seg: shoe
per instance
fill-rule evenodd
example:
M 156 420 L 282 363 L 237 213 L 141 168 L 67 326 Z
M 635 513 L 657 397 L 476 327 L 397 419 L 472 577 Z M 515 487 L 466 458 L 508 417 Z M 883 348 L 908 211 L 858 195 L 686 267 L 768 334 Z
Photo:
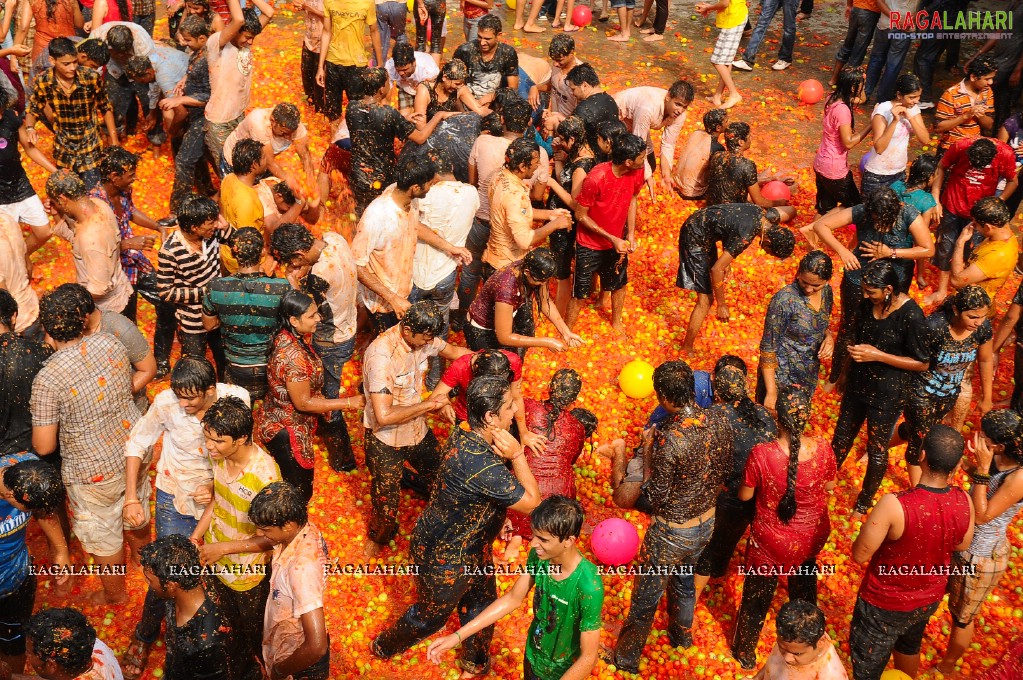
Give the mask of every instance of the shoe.
M 749 64 L 743 59 L 740 59 L 733 61 L 732 66 L 735 69 L 748 72 L 753 70 L 753 66 Z
M 158 380 L 163 378 L 167 376 L 170 372 L 171 368 L 168 360 L 157 361 L 157 370 L 154 379 Z
M 544 13 L 540 13 L 537 17 L 537 21 L 545 22 L 548 21 L 548 16 Z
M 917 107 L 921 110 L 927 110 L 932 109 L 935 107 L 934 103 L 926 101 L 919 101 Z
M 782 60 L 777 60 L 772 66 L 772 70 L 781 71 L 787 69 L 792 63 Z

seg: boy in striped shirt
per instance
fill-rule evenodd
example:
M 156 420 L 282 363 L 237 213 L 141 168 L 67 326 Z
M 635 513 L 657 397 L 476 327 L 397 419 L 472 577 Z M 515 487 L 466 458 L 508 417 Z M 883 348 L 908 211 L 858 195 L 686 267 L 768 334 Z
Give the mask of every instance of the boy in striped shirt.
M 277 464 L 267 453 L 252 441 L 253 419 L 251 409 L 236 397 L 224 397 L 216 401 L 206 412 L 202 420 L 207 449 L 213 460 L 214 496 L 190 537 L 199 547 L 202 564 L 213 572 L 210 592 L 230 629 L 228 640 L 232 678 L 236 680 L 261 680 L 263 624 L 264 609 L 269 592 L 269 581 L 266 577 L 267 552 L 274 544 L 265 537 L 257 535 L 257 528 L 248 515 L 250 502 L 266 485 L 282 479 Z

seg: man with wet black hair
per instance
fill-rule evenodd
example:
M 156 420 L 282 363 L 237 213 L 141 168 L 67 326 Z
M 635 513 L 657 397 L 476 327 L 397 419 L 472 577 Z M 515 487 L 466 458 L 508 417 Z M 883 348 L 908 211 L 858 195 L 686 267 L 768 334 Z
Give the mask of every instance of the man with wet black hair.
M 307 180 L 312 185 L 317 177 L 308 146 L 308 130 L 301 120 L 299 108 L 290 102 L 282 102 L 271 108 L 257 108 L 250 111 L 242 122 L 229 136 L 224 145 L 223 159 L 227 167 L 233 166 L 233 151 L 237 143 L 244 139 L 250 139 L 260 143 L 262 147 L 264 168 L 273 175 L 286 179 L 296 191 L 299 185 L 292 174 L 285 171 L 276 160 L 276 157 L 289 149 L 293 149 L 299 157 Z
M 572 114 L 583 120 L 585 126 L 587 142 L 595 154 L 599 148 L 597 140 L 597 127 L 604 121 L 619 120 L 619 108 L 614 98 L 602 89 L 599 77 L 593 67 L 587 63 L 581 63 L 570 70 L 565 77 L 566 83 L 577 102 Z
M 488 14 L 479 20 L 476 41 L 464 43 L 455 50 L 453 58 L 461 61 L 466 64 L 469 74 L 466 84 L 480 104 L 485 105 L 492 101 L 497 90 L 504 87 L 516 90 L 519 84 L 518 57 L 514 48 L 510 45 L 499 41 L 503 28 L 501 19 L 495 14 Z
M 73 608 L 42 609 L 32 617 L 28 629 L 28 663 L 44 680 L 65 680 L 69 678 L 89 680 L 120 680 L 121 676 L 119 662 L 110 647 L 97 637 L 96 632 L 83 613 Z

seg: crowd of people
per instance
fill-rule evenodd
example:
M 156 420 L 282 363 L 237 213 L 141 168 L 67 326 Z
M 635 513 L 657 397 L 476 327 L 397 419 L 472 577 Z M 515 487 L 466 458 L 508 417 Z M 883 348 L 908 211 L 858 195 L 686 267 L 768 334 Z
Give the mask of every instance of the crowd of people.
M 1000 320 L 994 302 L 1018 263 L 1019 243 L 1011 225 L 1021 200 L 1023 33 L 990 40 L 962 65 L 963 78 L 933 102 L 934 67 L 942 52 L 955 63 L 959 43 L 925 37 L 908 73 L 902 67 L 912 42 L 894 29 L 890 13 L 917 9 L 913 0 L 850 0 L 814 163 L 817 215 L 799 220 L 790 202 L 761 189 L 772 177 L 746 156 L 757 119 L 731 120 L 742 101 L 732 71 L 749 71 L 780 4 L 784 26 L 775 72 L 792 65 L 797 20 L 807 20 L 814 3 L 765 0 L 756 19 L 741 0 L 697 4 L 721 29 L 710 60 L 722 80 L 698 129 L 680 139 L 697 92 L 686 79 L 607 93 L 595 68 L 576 53 L 573 2 L 518 2 L 514 29 L 539 34 L 545 16 L 556 30 L 543 60 L 507 43 L 491 0 L 462 0 L 464 42 L 444 63 L 447 7 L 443 1 L 305 0 L 301 55 L 303 105 L 250 106 L 257 71 L 252 46 L 277 12 L 269 0 L 188 0 L 168 9 L 168 40 L 155 40 L 153 1 L 13 0 L 2 7 L 0 65 L 0 627 L 0 678 L 139 679 L 162 637 L 166 680 L 322 679 L 340 677 L 324 612 L 331 553 L 310 515 L 319 450 L 337 474 L 367 469 L 371 478 L 363 552 L 368 560 L 394 552 L 405 489 L 427 502 L 409 541 L 416 601 L 371 638 L 371 654 L 387 660 L 440 633 L 456 610 L 460 628 L 431 641 L 426 656 L 438 664 L 456 647 L 463 678 L 489 674 L 494 628 L 534 593 L 522 664 L 526 679 L 585 678 L 601 660 L 624 673 L 641 673 L 645 647 L 665 591 L 671 647 L 693 648 L 696 602 L 741 553 L 743 583 L 730 649 L 738 669 L 765 679 L 849 677 L 837 645 L 847 644 L 854 680 L 878 680 L 889 664 L 915 678 L 926 628 L 947 593 L 950 631 L 937 672 L 950 675 L 974 640 L 975 620 L 1012 561 L 1008 529 L 1023 506 L 1023 285 Z M 609 302 L 611 335 L 627 341 L 626 291 L 642 228 L 643 192 L 675 194 L 696 207 L 679 229 L 676 287 L 695 294 L 679 357 L 659 365 L 651 377 L 658 404 L 632 454 L 624 438 L 590 445 L 600 414 L 576 406 L 583 378 L 570 367 L 551 372 L 544 400 L 523 379 L 527 352 L 567 353 L 585 343 L 576 330 L 583 305 Z M 573 465 L 584 454 L 607 462 L 614 505 L 648 518 L 623 629 L 602 645 L 604 585 L 599 567 L 579 549 L 585 520 Z M 733 263 L 754 245 L 776 259 L 804 250 L 792 279 L 769 299 L 754 377 L 746 359 L 726 353 L 709 373 L 692 369 L 706 316 L 732 317 L 725 291 Z M 865 568 L 848 629 L 829 627 L 817 602 L 821 553 L 831 534 L 833 488 L 866 422 L 866 470 L 847 520 L 859 523 L 850 558 Z M 76 573 L 74 539 L 101 585 L 88 600 L 138 623 L 119 660 L 79 609 L 35 607 L 40 574 L 65 598 Z M 165 211 L 149 215 L 134 201 L 140 156 L 121 144 L 136 135 L 173 152 L 173 188 Z M 670 3 L 647 1 L 639 17 L 631 0 L 611 0 L 621 25 L 611 40 L 663 39 Z M 41 248 L 54 236 L 71 244 L 73 281 L 32 279 Z M 995 361 L 1015 336 L 1014 384 L 1010 403 L 995 404 Z M 809 427 L 817 390 L 841 394 L 837 423 L 829 434 Z M 758 667 L 757 648 L 782 577 L 788 598 L 775 617 L 776 643 Z M 141 611 L 127 610 L 126 569 L 140 569 L 147 588 Z M 1023 678 L 1020 642 L 984 678 Z M 332 131 L 329 147 L 318 163 L 309 146 L 311 126 Z M 499 598 L 494 564 L 517 565 L 517 580 Z M 22 164 L 25 158 L 48 172 L 43 201 Z M 49 553 L 29 555 L 29 520 L 34 518 Z M 892 477 L 890 451 L 904 444 L 907 479 Z M 138 324 L 140 297 L 156 312 L 149 338 Z M 869 139 L 871 147 L 857 173 L 849 152 Z M 338 204 L 356 216 L 354 233 L 340 226 Z M 910 157 L 911 142 L 932 143 L 936 152 Z M 358 421 L 364 430 L 361 456 L 348 428 Z M 927 9 L 962 10 L 957 0 L 934 0 Z M 886 476 L 904 489 L 878 496 Z M 854 118 L 867 101 L 876 102 L 866 122 Z M 1023 1 L 1006 10 L 1023 26 Z M 301 172 L 279 157 L 291 148 Z M 835 297 L 835 261 L 844 269 Z M 416 44 L 405 34 L 411 11 Z

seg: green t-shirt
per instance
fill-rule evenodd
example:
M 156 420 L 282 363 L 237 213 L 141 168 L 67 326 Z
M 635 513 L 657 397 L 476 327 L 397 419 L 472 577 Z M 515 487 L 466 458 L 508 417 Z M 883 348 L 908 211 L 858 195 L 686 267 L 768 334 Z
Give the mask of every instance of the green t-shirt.
M 533 607 L 534 615 L 527 639 L 526 654 L 535 675 L 543 680 L 557 680 L 568 670 L 581 653 L 580 633 L 600 629 L 604 588 L 596 566 L 584 558 L 568 578 L 559 581 L 546 571 L 548 565 L 537 557 L 535 550 L 530 549 L 526 567 L 535 579 Z

